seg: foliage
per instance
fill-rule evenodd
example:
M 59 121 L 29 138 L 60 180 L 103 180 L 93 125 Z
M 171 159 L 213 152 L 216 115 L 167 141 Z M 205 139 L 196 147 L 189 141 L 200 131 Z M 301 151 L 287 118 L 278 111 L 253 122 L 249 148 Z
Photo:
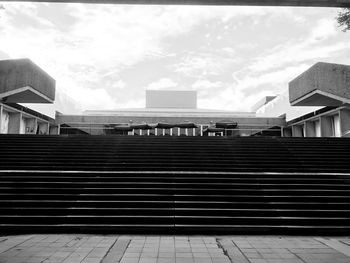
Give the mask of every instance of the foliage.
M 346 32 L 344 31 L 350 30 L 350 8 L 345 8 L 341 11 L 339 12 L 337 18 L 336 18 L 338 23 L 340 27 L 344 27 L 342 31 Z

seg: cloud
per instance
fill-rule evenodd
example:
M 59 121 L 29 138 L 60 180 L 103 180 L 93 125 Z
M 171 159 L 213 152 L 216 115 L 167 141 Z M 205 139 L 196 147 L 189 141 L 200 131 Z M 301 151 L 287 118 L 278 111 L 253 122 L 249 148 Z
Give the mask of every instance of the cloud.
M 310 40 L 321 41 L 319 40 L 324 40 L 328 38 L 337 34 L 337 30 L 336 21 L 335 19 L 320 19 L 317 23 L 316 27 L 312 29 L 311 33 Z
M 304 62 L 313 59 L 318 59 L 327 58 L 333 55 L 337 52 L 346 49 L 350 47 L 349 43 L 335 41 L 337 42 L 323 44 L 322 42 L 337 34 L 335 23 L 333 19 L 320 19 L 315 27 L 310 32 L 308 36 L 304 39 L 293 39 L 283 44 L 279 44 L 266 53 L 261 55 L 255 59 L 253 63 L 249 66 L 249 70 L 256 72 L 262 71 L 266 71 L 284 66 L 287 64 Z
M 219 75 L 223 73 L 228 69 L 231 64 L 235 63 L 235 60 L 224 56 L 215 54 L 207 53 L 192 53 L 194 54 L 189 54 L 179 63 L 174 65 L 174 71 L 185 75 L 189 77 L 196 78 L 200 78 L 204 76 L 215 75 Z
M 198 89 L 202 106 L 224 109 L 239 110 L 247 109 L 265 94 L 277 92 L 286 88 L 287 82 L 320 59 L 347 62 L 350 42 L 349 35 L 344 34 L 340 37 L 335 25 L 332 10 L 327 9 L 248 7 L 166 6 L 89 5 L 76 4 L 4 3 L 5 10 L 0 10 L 0 49 L 5 55 L 0 53 L 0 57 L 9 57 L 14 58 L 29 57 L 57 80 L 57 108 L 66 112 L 73 112 L 88 109 L 106 109 L 124 107 L 144 107 L 144 89 Z
M 173 89 L 177 88 L 178 84 L 176 82 L 169 78 L 162 78 L 157 81 L 153 82 L 146 86 L 145 90 L 162 90 Z

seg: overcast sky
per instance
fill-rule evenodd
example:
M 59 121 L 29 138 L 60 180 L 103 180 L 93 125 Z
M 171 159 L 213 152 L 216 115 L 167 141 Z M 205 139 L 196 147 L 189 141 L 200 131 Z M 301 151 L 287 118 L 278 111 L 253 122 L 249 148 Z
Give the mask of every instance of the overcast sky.
M 145 106 L 145 89 L 181 89 L 198 91 L 198 104 L 200 108 L 240 111 L 249 111 L 251 106 L 264 96 L 281 93 L 287 89 L 288 82 L 318 61 L 350 64 L 350 32 L 344 33 L 337 26 L 335 19 L 338 9 L 326 8 L 234 7 L 192 6 L 146 6 L 22 3 L 5 3 L 0 7 L 0 59 L 17 58 L 29 58 L 56 79 L 56 101 L 54 107 L 63 113 L 79 113 L 83 110 L 94 109 L 140 108 Z

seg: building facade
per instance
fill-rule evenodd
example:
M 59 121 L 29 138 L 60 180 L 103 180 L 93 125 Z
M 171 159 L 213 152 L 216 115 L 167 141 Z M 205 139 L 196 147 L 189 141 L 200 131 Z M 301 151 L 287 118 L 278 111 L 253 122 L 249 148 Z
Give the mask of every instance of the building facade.
M 0 134 L 58 134 L 57 126 L 54 119 L 47 116 L 39 112 L 26 107 L 17 103 L 53 103 L 55 96 L 55 80 L 40 68 L 28 59 L 18 59 L 14 60 L 4 60 L 0 61 Z
M 74 114 L 68 115 L 57 112 L 54 119 L 24 106 L 18 103 L 53 103 L 55 96 L 55 80 L 44 71 L 28 59 L 0 60 L 0 134 L 52 134 L 71 135 L 75 134 L 98 135 L 168 136 L 274 136 L 297 137 L 350 137 L 350 66 L 327 63 L 317 63 L 291 81 L 286 92 L 277 96 L 269 96 L 262 99 L 253 106 L 251 112 L 236 112 L 219 110 L 197 109 L 197 91 L 174 91 L 150 90 L 146 91 L 146 107 L 137 109 L 121 109 L 105 111 L 88 110 L 78 115 Z
M 256 110 L 257 116 L 266 117 L 286 117 L 286 124 L 283 128 L 282 136 L 291 137 L 350 137 L 350 66 L 327 63 L 317 63 L 290 82 L 288 92 L 282 94 L 262 106 Z

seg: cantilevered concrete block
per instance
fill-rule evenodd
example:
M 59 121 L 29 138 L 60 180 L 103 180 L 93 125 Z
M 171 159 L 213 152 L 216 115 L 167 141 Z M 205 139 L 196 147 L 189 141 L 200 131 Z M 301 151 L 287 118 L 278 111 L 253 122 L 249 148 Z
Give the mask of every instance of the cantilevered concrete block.
M 345 103 L 350 103 L 350 66 L 346 65 L 335 64 L 319 62 L 293 80 L 289 84 L 289 99 L 292 106 L 339 106 Z
M 17 59 L 13 60 L 0 60 L 0 100 L 5 102 L 24 103 L 53 103 L 55 96 L 55 80 L 44 71 L 28 59 Z

